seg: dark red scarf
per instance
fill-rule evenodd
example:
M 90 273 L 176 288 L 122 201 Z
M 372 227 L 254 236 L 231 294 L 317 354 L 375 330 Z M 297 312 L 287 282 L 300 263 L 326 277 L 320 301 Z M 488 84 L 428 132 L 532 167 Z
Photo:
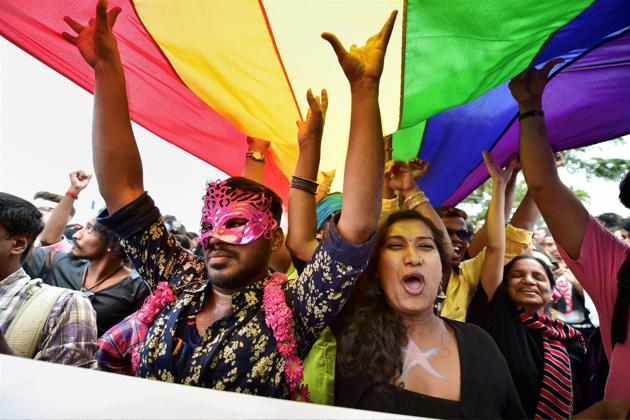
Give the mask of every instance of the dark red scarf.
M 518 308 L 519 317 L 522 324 L 529 329 L 540 333 L 543 339 L 543 349 L 544 361 L 542 382 L 534 419 L 547 419 L 568 418 L 572 415 L 573 403 L 572 374 L 569 356 L 562 342 L 566 340 L 577 339 L 584 348 L 584 341 L 580 332 L 561 321 L 553 319 L 547 315 L 528 312 L 521 308 Z

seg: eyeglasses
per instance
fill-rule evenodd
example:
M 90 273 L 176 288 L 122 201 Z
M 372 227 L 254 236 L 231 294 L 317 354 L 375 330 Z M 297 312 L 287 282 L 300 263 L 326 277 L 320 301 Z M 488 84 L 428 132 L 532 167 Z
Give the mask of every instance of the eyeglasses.
M 460 240 L 465 241 L 469 241 L 471 240 L 473 236 L 473 232 L 470 231 L 465 229 L 455 230 L 451 229 L 447 229 L 449 236 L 456 235 Z

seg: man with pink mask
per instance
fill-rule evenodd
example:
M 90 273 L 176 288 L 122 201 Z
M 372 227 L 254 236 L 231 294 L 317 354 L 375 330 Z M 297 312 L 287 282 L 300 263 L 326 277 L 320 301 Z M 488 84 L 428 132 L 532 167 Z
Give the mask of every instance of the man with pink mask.
M 279 226 L 281 202 L 275 192 L 243 177 L 208 183 L 202 214 L 201 239 L 204 249 L 203 258 L 196 257 L 182 249 L 165 229 L 160 213 L 143 187 L 141 160 L 130 123 L 123 69 L 116 40 L 112 32 L 120 7 L 107 11 L 107 1 L 99 0 L 95 18 L 87 27 L 66 16 L 65 21 L 77 35 L 63 34 L 64 38 L 75 46 L 95 72 L 95 104 L 93 130 L 94 168 L 99 187 L 107 207 L 98 220 L 119 235 L 130 259 L 148 283 L 158 291 L 143 308 L 142 319 L 151 323 L 138 357 L 138 376 L 217 389 L 283 398 L 308 399 L 308 392 L 301 384 L 303 366 L 301 361 L 319 335 L 339 311 L 349 295 L 357 275 L 366 265 L 380 210 L 380 191 L 373 185 L 379 185 L 383 176 L 383 143 L 378 94 L 386 47 L 394 25 L 396 13 L 392 13 L 380 33 L 370 38 L 364 47 L 353 47 L 349 53 L 334 35 L 326 33 L 321 36 L 330 43 L 349 82 L 352 94 L 351 125 L 344 181 L 348 202 L 339 221 L 332 224 L 299 279 L 289 282 L 283 274 L 268 274 L 271 253 L 283 244 L 283 233 Z M 294 176 L 291 186 L 316 194 L 316 181 Z M 309 100 L 311 111 L 304 124 L 310 124 L 322 112 L 316 103 Z

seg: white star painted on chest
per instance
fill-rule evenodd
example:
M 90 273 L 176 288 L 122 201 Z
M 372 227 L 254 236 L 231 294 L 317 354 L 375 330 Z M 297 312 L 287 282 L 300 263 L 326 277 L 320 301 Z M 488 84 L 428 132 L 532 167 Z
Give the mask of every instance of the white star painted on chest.
M 400 377 L 402 379 L 409 374 L 410 371 L 419 366 L 433 376 L 441 380 L 446 380 L 447 378 L 438 372 L 431 363 L 431 359 L 439 352 L 439 348 L 420 349 L 415 343 L 412 338 L 408 336 L 408 344 L 400 348 L 404 356 L 403 368 Z

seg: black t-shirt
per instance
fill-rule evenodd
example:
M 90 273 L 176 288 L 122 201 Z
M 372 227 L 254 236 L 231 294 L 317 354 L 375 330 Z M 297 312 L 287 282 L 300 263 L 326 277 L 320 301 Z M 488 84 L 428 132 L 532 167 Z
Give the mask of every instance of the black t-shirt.
M 512 301 L 507 293 L 505 284 L 501 284 L 489 303 L 483 287 L 479 287 L 468 308 L 466 321 L 480 326 L 491 335 L 507 362 L 523 406 L 528 418 L 533 418 L 536 410 L 542 378 L 544 360 L 542 338 L 540 334 L 523 326 L 519 318 L 516 304 Z M 581 383 L 585 353 L 582 347 L 576 340 L 567 340 L 563 342 L 571 362 L 574 403 L 573 408 L 576 413 L 584 408 Z
M 98 290 L 90 300 L 97 315 L 97 328 L 99 337 L 112 327 L 129 315 L 139 309 L 149 293 L 149 288 L 141 277 L 136 271 L 132 271 L 129 275 L 119 282 L 102 290 Z M 32 278 L 40 278 L 47 284 L 54 286 L 76 290 L 80 290 L 83 285 L 83 275 L 90 261 L 74 257 L 68 253 L 56 252 L 49 270 L 45 266 L 46 259 L 52 251 L 41 249 L 35 249 L 30 259 L 23 267 Z
M 335 405 L 353 408 L 372 410 L 407 415 L 437 418 L 526 418 L 506 363 L 493 340 L 480 328 L 460 322 L 444 319 L 455 331 L 460 361 L 461 384 L 460 401 L 454 401 L 437 398 L 406 390 L 391 384 L 380 384 L 371 382 L 367 376 L 349 375 L 337 369 L 335 379 Z

